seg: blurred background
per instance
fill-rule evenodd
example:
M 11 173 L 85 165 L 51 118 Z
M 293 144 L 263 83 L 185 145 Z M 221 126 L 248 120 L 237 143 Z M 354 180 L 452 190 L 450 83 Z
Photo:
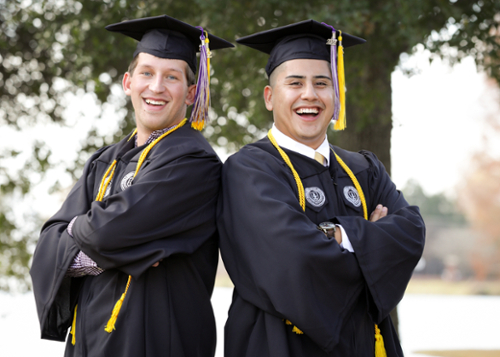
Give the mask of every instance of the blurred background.
M 0 339 L 3 356 L 26 356 L 36 351 L 39 356 L 63 355 L 64 344 L 39 340 L 38 324 L 28 275 L 32 255 L 42 223 L 55 213 L 81 172 L 84 163 L 95 149 L 119 140 L 134 128 L 133 110 L 121 87 L 122 74 L 126 71 L 136 44 L 132 39 L 104 31 L 105 25 L 129 19 L 166 14 L 205 29 L 234 43 L 238 37 L 311 18 L 367 40 L 367 44 L 345 49 L 347 97 L 347 130 L 328 134 L 332 143 L 350 150 L 365 149 L 376 152 L 409 202 L 419 206 L 427 225 L 426 247 L 396 317 L 403 345 L 408 356 L 500 356 L 500 216 L 500 2 L 496 0 L 341 0 L 333 1 L 311 0 L 304 2 L 278 0 L 234 1 L 210 0 L 173 1 L 129 0 L 0 0 Z M 272 115 L 265 110 L 262 95 L 267 79 L 264 70 L 266 56 L 238 45 L 235 49 L 214 52 L 212 60 L 210 123 L 203 132 L 224 160 L 246 144 L 262 138 L 272 124 Z M 222 357 L 223 326 L 233 287 L 221 263 L 213 300 L 217 317 L 219 340 L 217 354 Z

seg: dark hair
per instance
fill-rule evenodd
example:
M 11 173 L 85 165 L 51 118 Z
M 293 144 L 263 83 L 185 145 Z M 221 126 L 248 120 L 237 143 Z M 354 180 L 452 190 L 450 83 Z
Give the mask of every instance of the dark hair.
M 187 85 L 190 86 L 196 83 L 196 78 L 194 73 L 187 63 L 185 64 Z M 135 69 L 137 65 L 139 55 L 135 56 L 131 63 L 129 64 L 128 71 L 130 74 L 132 76 Z

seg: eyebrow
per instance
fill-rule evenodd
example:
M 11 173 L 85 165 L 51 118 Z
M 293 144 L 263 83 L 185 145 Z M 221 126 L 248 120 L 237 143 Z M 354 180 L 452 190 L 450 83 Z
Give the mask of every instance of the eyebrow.
M 141 64 L 136 67 L 138 68 L 143 68 L 154 69 L 154 66 L 147 64 Z M 166 70 L 167 72 L 172 71 L 177 72 L 181 74 L 183 74 L 183 71 L 179 69 L 173 68 L 169 68 Z
M 302 79 L 306 78 L 305 76 L 297 75 L 290 75 L 285 78 L 286 79 Z M 326 79 L 332 81 L 332 78 L 328 76 L 322 75 L 318 75 L 313 77 L 315 79 Z

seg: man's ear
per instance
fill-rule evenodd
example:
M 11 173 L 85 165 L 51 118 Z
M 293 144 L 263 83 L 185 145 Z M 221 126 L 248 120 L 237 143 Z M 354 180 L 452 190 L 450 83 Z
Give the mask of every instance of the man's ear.
M 273 110 L 272 97 L 272 87 L 269 85 L 267 85 L 264 89 L 264 95 L 265 105 L 268 111 L 272 111 Z
M 198 85 L 194 84 L 190 86 L 189 85 L 185 103 L 188 106 L 193 104 L 195 99 L 196 90 L 197 86 Z
M 128 72 L 126 72 L 123 77 L 122 84 L 123 89 L 126 95 L 130 96 L 131 94 L 131 74 Z

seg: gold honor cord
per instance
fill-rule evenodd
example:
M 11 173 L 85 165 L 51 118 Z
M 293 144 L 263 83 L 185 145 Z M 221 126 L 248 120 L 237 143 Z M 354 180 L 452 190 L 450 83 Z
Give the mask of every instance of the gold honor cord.
M 135 178 L 150 150 L 162 139 L 181 127 L 187 122 L 187 117 L 178 124 L 160 136 L 148 145 L 142 152 L 138 161 L 134 175 Z M 109 320 L 105 327 L 105 332 L 111 333 L 115 328 L 115 324 L 119 313 L 131 283 L 131 276 L 129 275 L 125 290 L 118 301 L 116 302 Z M 107 188 L 113 177 L 116 166 L 117 160 L 114 160 L 102 178 L 96 201 L 101 201 L 104 197 Z M 77 304 L 74 311 L 74 317 L 71 330 L 72 338 L 72 344 L 75 345 L 76 335 L 75 331 L 76 323 Z M 128 141 L 132 139 L 137 132 L 136 128 L 129 138 Z
M 292 163 L 287 154 L 280 148 L 272 134 L 271 129 L 268 132 L 268 138 L 278 151 L 285 162 L 289 167 L 291 170 L 297 186 L 299 198 L 299 202 L 303 210 L 305 211 L 305 193 L 303 185 L 298 174 L 294 168 Z
M 280 148 L 272 134 L 271 130 L 268 131 L 268 138 L 281 155 L 284 160 L 290 168 L 292 172 L 296 182 L 298 190 L 300 204 L 305 212 L 305 194 L 303 185 L 298 174 L 294 168 L 287 154 Z M 368 215 L 366 201 L 363 191 L 357 179 L 350 169 L 338 155 L 334 151 L 330 146 L 330 148 L 340 165 L 348 175 L 353 183 L 358 192 L 363 208 L 364 218 L 368 221 Z M 382 335 L 381 336 L 380 330 L 377 324 L 375 324 L 375 357 L 387 357 Z M 297 334 L 304 334 L 297 326 L 293 326 L 293 331 Z M 288 325 L 293 325 L 293 323 L 286 319 L 285 322 Z M 300 200 L 304 198 L 304 203 Z

